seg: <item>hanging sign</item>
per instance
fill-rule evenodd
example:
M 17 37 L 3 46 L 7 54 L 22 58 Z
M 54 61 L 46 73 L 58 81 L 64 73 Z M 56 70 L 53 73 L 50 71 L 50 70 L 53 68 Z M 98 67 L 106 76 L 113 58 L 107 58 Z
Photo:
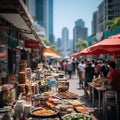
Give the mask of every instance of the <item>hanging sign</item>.
M 39 42 L 38 41 L 30 40 L 26 40 L 25 43 L 25 47 L 27 48 L 31 48 L 35 49 L 39 48 Z

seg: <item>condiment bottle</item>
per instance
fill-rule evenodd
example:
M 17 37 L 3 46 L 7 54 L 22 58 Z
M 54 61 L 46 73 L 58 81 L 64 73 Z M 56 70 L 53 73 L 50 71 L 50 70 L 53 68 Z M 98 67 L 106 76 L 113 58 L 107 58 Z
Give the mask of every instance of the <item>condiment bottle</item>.
M 15 112 L 15 117 L 16 119 L 21 117 L 21 113 L 24 113 L 24 107 L 23 100 L 21 100 L 21 94 L 18 99 L 20 100 L 17 100 L 14 110 Z

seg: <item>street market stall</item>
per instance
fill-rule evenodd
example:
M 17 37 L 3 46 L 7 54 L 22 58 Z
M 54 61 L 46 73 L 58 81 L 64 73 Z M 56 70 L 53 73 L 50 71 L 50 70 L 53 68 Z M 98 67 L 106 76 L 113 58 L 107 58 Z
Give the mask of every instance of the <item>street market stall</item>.
M 49 56 L 60 57 L 61 55 L 57 52 L 53 50 L 50 48 L 44 48 L 43 51 L 43 56 Z
M 22 88 L 20 90 L 24 90 L 24 92 L 23 91 L 19 91 L 18 98 L 14 101 L 16 102 L 12 103 L 13 108 L 10 108 L 10 110 L 14 111 L 14 114 L 10 112 L 11 117 L 20 118 L 21 118 L 21 116 L 27 119 L 31 119 L 34 120 L 34 119 L 38 120 L 42 119 L 46 119 L 53 120 L 51 119 L 59 120 L 61 119 L 66 120 L 66 117 L 70 117 L 79 116 L 79 118 L 84 118 L 88 119 L 93 120 L 93 115 L 94 109 L 86 106 L 81 100 L 80 100 L 78 95 L 74 93 L 69 91 L 69 82 L 66 77 L 65 79 L 64 72 L 62 71 L 54 71 L 54 69 L 48 70 L 50 69 L 43 68 L 42 64 L 38 64 L 38 68 L 35 68 L 40 70 L 39 79 L 35 79 L 37 78 L 35 73 L 33 71 L 31 74 L 31 78 L 32 79 L 28 80 L 29 77 L 27 76 L 29 75 L 28 71 L 31 72 L 29 69 L 26 69 L 26 61 L 21 61 L 20 64 L 20 72 L 25 73 L 23 74 L 19 76 L 19 82 L 18 86 L 19 88 L 20 84 Z M 37 84 L 37 87 L 30 87 L 26 86 L 26 84 Z M 59 90 L 59 86 L 67 86 L 67 89 L 65 89 Z M 45 86 L 44 85 L 48 86 L 48 89 L 41 89 L 41 86 Z M 29 88 L 29 92 L 25 92 L 28 88 Z M 5 108 L 6 107 L 1 108 L 4 110 Z M 23 87 L 22 86 L 25 86 L 25 88 Z M 69 115 L 71 114 L 72 116 Z M 62 79 L 63 77 L 63 81 Z M 22 85 L 21 83 L 22 81 Z

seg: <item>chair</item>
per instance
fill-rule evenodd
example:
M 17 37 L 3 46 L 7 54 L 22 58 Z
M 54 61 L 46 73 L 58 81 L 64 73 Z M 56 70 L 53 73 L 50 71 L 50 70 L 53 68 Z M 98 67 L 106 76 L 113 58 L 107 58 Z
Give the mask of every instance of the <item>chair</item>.
M 117 92 L 115 91 L 106 91 L 105 94 L 105 99 L 104 97 L 105 101 L 103 102 L 105 102 L 104 106 L 105 104 L 105 120 L 109 120 L 108 117 L 108 113 L 109 111 L 111 115 L 113 115 L 113 111 L 112 113 L 113 107 L 114 107 L 116 111 L 116 119 L 114 117 L 114 120 L 119 120 L 118 119 L 118 103 Z M 111 118 L 110 117 L 110 119 L 111 119 Z

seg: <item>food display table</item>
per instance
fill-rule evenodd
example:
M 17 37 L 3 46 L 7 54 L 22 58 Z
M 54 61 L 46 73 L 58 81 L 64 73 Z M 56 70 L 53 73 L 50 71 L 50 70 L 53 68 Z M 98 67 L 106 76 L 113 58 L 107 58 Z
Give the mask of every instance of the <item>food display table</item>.
M 102 104 L 104 108 L 104 98 L 102 98 L 103 99 L 101 104 L 101 96 L 102 93 L 104 97 L 104 92 L 108 89 L 106 87 L 100 86 L 98 87 L 94 82 L 90 82 L 88 83 L 90 91 L 91 95 L 90 93 L 90 98 L 92 98 L 92 102 L 94 106 L 95 105 L 94 92 L 94 90 L 97 90 L 98 92 L 98 110 L 99 114 L 100 112 Z M 92 92 L 91 90 L 92 88 Z
M 75 115 L 80 115 L 84 116 L 84 115 L 88 117 L 90 116 L 92 118 L 89 120 L 94 120 L 93 117 L 93 116 L 95 117 L 92 113 L 94 112 L 94 108 L 88 107 L 80 101 L 77 94 L 67 91 L 63 92 L 55 92 L 57 93 L 49 92 L 45 92 L 43 93 L 49 95 L 49 96 L 48 100 L 43 101 L 45 102 L 39 102 L 41 103 L 40 106 L 36 106 L 33 110 L 32 114 L 32 118 L 34 118 L 34 117 L 40 120 L 41 119 L 49 118 L 49 120 L 52 120 L 54 116 L 55 119 L 53 120 L 62 120 L 60 119 L 64 120 L 66 116 L 70 114 Z M 47 112 L 44 112 L 47 107 L 48 113 L 47 115 L 39 115 L 43 113 L 47 113 Z M 53 113 L 49 115 L 49 112 L 52 112 L 48 110 L 54 110 L 54 112 Z M 41 112 L 40 110 L 42 107 L 43 111 Z M 38 108 L 39 107 L 41 108 Z
M 25 114 L 25 117 L 29 120 L 39 120 L 43 119 L 48 120 L 65 120 L 65 116 L 66 118 L 67 116 L 72 117 L 78 115 L 80 116 L 78 117 L 85 117 L 89 118 L 90 116 L 90 120 L 94 120 L 93 117 L 95 115 L 91 114 L 95 111 L 93 110 L 95 109 L 88 107 L 84 104 L 80 100 L 78 95 L 74 93 L 69 91 L 69 81 L 64 77 L 64 73 L 51 71 L 41 71 L 41 76 L 37 77 L 38 79 L 35 78 L 35 74 L 34 77 L 30 71 L 30 76 L 27 68 L 27 72 L 21 73 L 19 75 L 19 83 L 17 87 L 17 91 L 21 90 L 20 91 L 18 95 L 18 97 L 13 105 L 13 109 L 11 110 L 15 111 L 16 105 L 16 103 L 21 103 L 23 109 L 23 105 L 24 107 L 24 112 L 22 114 Z M 67 89 L 62 90 L 62 91 L 57 89 L 61 84 L 63 87 L 67 86 Z M 49 85 L 51 86 L 53 85 L 53 88 L 58 87 L 55 89 L 54 90 L 49 88 Z M 50 80 L 52 80 L 53 84 L 50 84 L 49 83 Z M 22 68 L 21 71 L 25 70 L 25 66 L 23 70 Z M 70 116 L 68 116 L 72 114 L 74 116 Z M 24 92 L 23 90 L 27 91 L 28 92 Z M 30 79 L 29 81 L 28 79 L 29 77 Z M 20 116 L 21 114 L 21 113 L 19 114 Z M 17 101 L 20 100 L 19 102 Z

